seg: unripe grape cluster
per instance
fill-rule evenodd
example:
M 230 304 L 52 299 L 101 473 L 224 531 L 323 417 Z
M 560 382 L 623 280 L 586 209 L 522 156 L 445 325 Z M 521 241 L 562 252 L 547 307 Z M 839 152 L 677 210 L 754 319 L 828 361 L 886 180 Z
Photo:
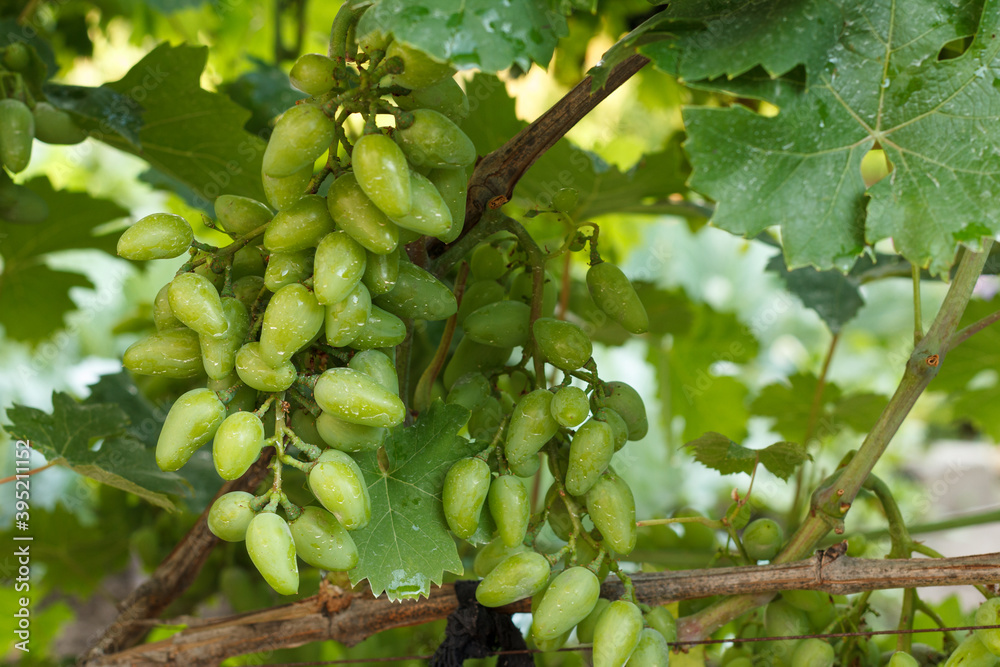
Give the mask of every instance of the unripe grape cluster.
M 23 42 L 15 41 L 0 49 L 0 79 L 3 83 L 0 93 L 3 97 L 0 101 L 0 163 L 9 172 L 18 173 L 27 168 L 31 157 L 33 140 L 37 138 L 46 143 L 63 145 L 80 143 L 88 136 L 74 121 L 71 116 L 43 99 L 36 99 L 29 88 L 27 78 L 34 84 L 38 74 L 35 70 L 40 62 L 34 48 Z M 13 223 L 32 224 L 44 221 L 48 216 L 48 207 L 44 199 L 26 187 L 13 183 L 4 170 L 0 168 L 0 220 Z
M 587 307 L 636 334 L 648 329 L 647 313 L 625 274 L 597 254 L 597 226 L 563 218 L 569 229 L 564 247 L 546 256 L 529 238 L 508 231 L 472 240 L 464 262 L 437 270 L 424 251 L 428 236 L 450 245 L 463 233 L 468 173 L 477 151 L 459 125 L 468 113 L 468 101 L 451 68 L 366 26 L 363 15 L 354 33 L 363 51 L 353 59 L 303 55 L 291 69 L 291 83 L 311 96 L 280 116 L 264 154 L 262 179 L 266 203 L 231 194 L 218 197 L 207 225 L 228 235 L 232 242 L 219 248 L 195 240 L 191 225 L 180 216 L 160 212 L 143 218 L 121 235 L 118 254 L 134 261 L 190 256 L 153 301 L 154 332 L 125 350 L 124 365 L 135 373 L 184 379 L 208 376 L 206 385 L 180 395 L 166 417 L 156 448 L 156 461 L 163 470 L 177 470 L 210 441 L 216 470 L 226 481 L 240 478 L 266 452 L 274 481 L 262 495 L 234 491 L 217 498 L 208 515 L 209 529 L 222 540 L 245 543 L 249 556 L 267 582 L 282 595 L 298 592 L 298 560 L 329 571 L 351 570 L 360 558 L 350 532 L 363 529 L 373 517 L 368 485 L 355 457 L 382 448 L 388 435 L 439 398 L 469 411 L 463 435 L 482 445 L 480 453 L 452 464 L 440 489 L 444 517 L 455 536 L 467 540 L 481 532 L 484 506 L 488 508 L 496 536 L 476 558 L 480 602 L 494 607 L 531 594 L 539 597 L 535 641 L 554 646 L 599 609 L 604 613 L 592 622 L 595 645 L 613 662 L 635 650 L 658 651 L 663 642 L 643 630 L 644 619 L 633 599 L 598 607 L 600 582 L 636 544 L 635 504 L 629 487 L 610 467 L 615 452 L 648 431 L 644 402 L 631 385 L 600 379 L 582 317 L 563 306 L 545 262 L 590 245 Z M 281 487 L 283 467 L 302 470 L 317 504 L 294 505 Z M 544 457 L 555 481 L 537 509 L 520 478 L 537 475 Z M 427 322 L 446 321 L 432 360 L 421 359 L 415 330 L 429 341 Z M 546 523 L 567 545 L 554 555 L 530 550 Z M 401 387 L 397 367 L 421 381 Z M 408 353 L 397 358 L 397 347 L 406 341 Z M 377 126 L 376 119 L 393 118 L 391 126 Z M 564 569 L 550 581 L 556 563 Z

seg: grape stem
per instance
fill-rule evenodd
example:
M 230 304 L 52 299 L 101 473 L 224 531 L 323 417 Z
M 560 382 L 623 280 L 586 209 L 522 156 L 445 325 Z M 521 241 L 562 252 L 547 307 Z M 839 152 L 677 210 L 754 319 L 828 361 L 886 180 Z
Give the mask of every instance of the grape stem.
M 422 411 L 429 407 L 434 383 L 445 362 L 457 324 L 457 312 L 448 318 L 440 341 L 432 361 L 427 366 L 419 379 L 414 392 L 413 407 L 418 411 Z M 469 270 L 469 265 L 466 261 L 460 267 L 453 292 L 460 307 Z

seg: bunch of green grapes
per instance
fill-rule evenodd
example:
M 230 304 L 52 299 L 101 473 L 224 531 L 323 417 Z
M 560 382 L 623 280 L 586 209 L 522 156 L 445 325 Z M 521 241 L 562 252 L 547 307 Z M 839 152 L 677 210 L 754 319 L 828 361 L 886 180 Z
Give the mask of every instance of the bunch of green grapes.
M 87 135 L 67 113 L 42 100 L 36 100 L 25 81 L 38 57 L 31 47 L 22 42 L 14 42 L 0 49 L 0 149 L 0 162 L 7 171 L 0 169 L 0 220 L 13 223 L 32 224 L 43 221 L 48 216 L 48 208 L 44 200 L 26 187 L 13 183 L 6 172 L 19 173 L 29 165 L 34 138 L 47 143 L 64 145 L 82 142 Z
M 298 559 L 328 571 L 350 570 L 359 560 L 352 534 L 372 518 L 367 482 L 354 457 L 381 448 L 392 428 L 405 428 L 410 404 L 419 412 L 437 397 L 468 409 L 467 437 L 483 445 L 481 453 L 453 464 L 440 491 L 447 524 L 458 538 L 477 534 L 485 504 L 496 526 L 496 537 L 476 558 L 480 602 L 494 607 L 530 595 L 539 596 L 534 635 L 539 646 L 559 646 L 575 625 L 589 622 L 599 664 L 621 664 L 633 651 L 664 656 L 672 619 L 664 609 L 641 612 L 628 585 L 628 599 L 599 603 L 600 582 L 636 546 L 635 506 L 631 490 L 612 468 L 613 454 L 648 431 L 644 402 L 631 385 L 599 378 L 591 341 L 580 324 L 598 311 L 633 333 L 646 332 L 649 317 L 625 273 L 597 254 L 597 226 L 570 222 L 565 247 L 547 256 L 526 236 L 505 232 L 483 239 L 458 266 L 435 276 L 422 249 L 428 236 L 450 244 L 462 233 L 468 173 L 477 151 L 459 125 L 468 113 L 468 101 L 451 68 L 367 26 L 363 15 L 343 56 L 302 55 L 291 70 L 291 83 L 312 96 L 279 117 L 263 158 L 264 202 L 231 195 L 219 196 L 210 225 L 233 238 L 222 249 L 196 241 L 186 219 L 162 212 L 142 218 L 120 237 L 118 254 L 133 261 L 191 256 L 154 300 L 155 332 L 132 345 L 124 354 L 125 368 L 143 375 L 207 379 L 206 385 L 186 392 L 170 407 L 155 452 L 162 470 L 176 471 L 209 441 L 218 475 L 232 481 L 267 454 L 273 482 L 262 495 L 234 491 L 219 498 L 210 509 L 209 527 L 221 540 L 241 541 L 266 581 L 282 595 L 298 591 Z M 545 265 L 550 259 L 586 248 L 590 244 L 586 308 L 568 309 Z M 282 469 L 303 470 L 316 503 L 298 507 L 282 489 Z M 432 359 L 421 364 L 420 349 L 415 322 L 447 321 Z M 544 458 L 555 481 L 535 512 L 521 478 L 538 474 Z M 409 339 L 408 374 L 421 377 L 413 392 L 399 385 L 396 348 Z M 546 523 L 567 544 L 556 553 L 541 554 L 531 548 Z M 557 204 L 565 208 L 572 193 L 562 193 Z

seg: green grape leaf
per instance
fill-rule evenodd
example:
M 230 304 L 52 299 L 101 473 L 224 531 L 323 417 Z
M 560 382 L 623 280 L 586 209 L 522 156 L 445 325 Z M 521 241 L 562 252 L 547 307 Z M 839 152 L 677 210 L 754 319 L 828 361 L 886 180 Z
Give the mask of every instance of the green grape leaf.
M 46 83 L 42 89 L 49 103 L 71 114 L 76 122 L 83 128 L 95 133 L 95 137 L 102 138 L 109 130 L 118 135 L 137 149 L 140 149 L 140 133 L 143 123 L 143 108 L 132 99 L 107 87 L 85 87 L 50 83 Z
M 718 201 L 713 223 L 733 233 L 753 236 L 774 224 L 780 225 L 786 262 L 791 269 L 811 264 L 821 269 L 849 269 L 865 244 L 892 236 L 896 250 L 912 262 L 939 276 L 951 266 L 958 243 L 977 244 L 980 236 L 1000 231 L 1000 210 L 994 204 L 1000 178 L 996 155 L 1000 147 L 1000 90 L 992 84 L 999 66 L 1000 40 L 992 38 L 1000 17 L 1000 1 L 986 2 L 980 19 L 975 2 L 946 10 L 934 2 L 892 3 L 885 0 L 877 3 L 842 3 L 843 19 L 838 41 L 827 50 L 824 67 L 807 70 L 808 89 L 796 81 L 774 80 L 760 96 L 781 108 L 775 117 L 758 114 L 740 105 L 725 109 L 691 108 L 684 113 L 689 139 L 685 145 L 693 167 L 690 187 Z M 877 140 L 894 171 L 869 189 L 861 178 L 860 161 Z M 977 18 L 979 26 L 967 51 L 957 58 L 938 60 L 936 56 L 945 43 L 970 34 Z M 714 82 L 715 89 L 741 92 L 742 77 Z
M 142 106 L 144 123 L 139 134 L 141 150 L 117 134 L 109 133 L 99 137 L 106 143 L 145 159 L 152 167 L 192 188 L 199 197 L 210 202 L 223 193 L 247 196 L 263 201 L 264 195 L 260 178 L 264 141 L 243 129 L 251 113 L 223 95 L 200 88 L 200 78 L 209 54 L 206 47 L 176 46 L 161 44 L 130 69 L 121 80 L 104 85 L 109 89 L 126 96 L 132 104 Z
M 543 154 L 525 173 L 515 186 L 514 201 L 524 209 L 551 209 L 553 194 L 564 188 L 574 188 L 579 194 L 575 207 L 567 213 L 576 220 L 583 220 L 610 213 L 638 213 L 659 214 L 665 212 L 685 214 L 684 208 L 666 199 L 672 194 L 688 192 L 685 182 L 691 170 L 681 148 L 681 135 L 675 135 L 662 150 L 646 155 L 632 168 L 624 172 L 608 164 L 594 153 L 580 149 L 564 138 Z M 517 118 L 513 99 L 508 95 L 502 82 L 494 76 L 477 74 L 466 87 L 470 103 L 470 116 L 463 124 L 463 128 L 475 145 L 479 155 L 485 155 L 497 149 L 528 125 Z
M 724 474 L 732 474 L 740 472 L 751 474 L 758 463 L 758 452 L 740 445 L 721 434 L 716 432 L 708 432 L 685 445 L 690 451 L 694 459 L 709 468 Z
M 415 47 L 441 61 L 446 61 L 459 68 L 475 68 L 494 74 L 515 64 L 526 72 L 533 61 L 545 68 L 551 59 L 557 40 L 569 32 L 560 3 L 525 0 L 508 0 L 503 3 L 485 0 L 377 0 L 366 11 L 365 20 L 393 34 L 396 40 Z
M 62 326 L 64 315 L 76 307 L 68 294 L 70 287 L 92 287 L 90 281 L 80 274 L 50 269 L 44 262 L 45 256 L 51 253 L 74 249 L 95 249 L 114 254 L 119 234 L 95 235 L 95 228 L 128 214 L 127 210 L 108 200 L 94 198 L 85 193 L 53 189 L 46 177 L 37 177 L 26 182 L 24 186 L 41 197 L 48 208 L 48 217 L 40 223 L 31 225 L 17 225 L 0 222 L 0 253 L 3 259 L 3 270 L 0 274 L 0 320 L 8 336 L 17 340 L 34 341 L 43 339 Z
M 741 365 L 757 355 L 758 344 L 750 329 L 739 322 L 732 313 L 720 313 L 703 304 L 691 304 L 690 325 L 674 331 L 670 344 L 649 345 L 646 360 L 655 368 L 658 395 L 661 400 L 663 415 L 684 417 L 683 437 L 689 440 L 706 431 L 719 431 L 733 434 L 737 438 L 745 438 L 748 413 L 745 403 L 749 389 L 736 377 L 719 374 L 717 363 Z
M 775 255 L 769 262 L 765 270 L 775 272 L 782 278 L 788 290 L 799 298 L 805 306 L 815 311 L 833 333 L 838 333 L 847 322 L 854 318 L 864 303 L 856 280 L 837 271 L 818 271 L 810 266 L 788 271 L 783 255 Z
M 10 423 L 9 432 L 16 437 L 27 441 L 49 461 L 66 466 L 80 474 L 136 495 L 169 511 L 176 508 L 169 496 L 184 494 L 187 485 L 178 474 L 161 471 L 156 465 L 153 448 L 132 436 L 130 425 L 141 428 L 146 426 L 132 421 L 129 414 L 118 404 L 79 402 L 64 392 L 54 392 L 52 398 L 53 409 L 51 413 L 21 405 L 15 405 L 6 412 Z M 94 448 L 95 441 L 100 441 L 100 448 Z
M 758 451 L 760 463 L 773 474 L 783 480 L 787 480 L 803 462 L 813 459 L 802 446 L 793 442 L 778 442 Z
M 819 380 L 814 374 L 795 374 L 788 378 L 787 382 L 770 384 L 763 388 L 750 407 L 753 415 L 774 418 L 773 429 L 788 440 L 809 445 L 814 438 L 824 439 L 840 432 L 846 427 L 858 433 L 865 433 L 872 427 L 888 400 L 883 396 L 867 392 L 845 393 L 833 382 L 826 382 L 814 419 L 812 414 L 814 398 Z
M 359 564 L 349 573 L 353 585 L 367 578 L 374 596 L 385 592 L 391 601 L 429 595 L 431 584 L 441 585 L 445 571 L 461 575 L 463 568 L 454 539 L 449 531 L 441 503 L 441 494 L 444 476 L 455 461 L 478 452 L 480 446 L 457 435 L 470 414 L 465 408 L 436 401 L 413 425 L 394 429 L 384 445 L 384 471 L 376 451 L 358 455 L 357 461 L 367 481 L 372 507 L 371 520 L 367 526 L 352 533 L 360 555 Z

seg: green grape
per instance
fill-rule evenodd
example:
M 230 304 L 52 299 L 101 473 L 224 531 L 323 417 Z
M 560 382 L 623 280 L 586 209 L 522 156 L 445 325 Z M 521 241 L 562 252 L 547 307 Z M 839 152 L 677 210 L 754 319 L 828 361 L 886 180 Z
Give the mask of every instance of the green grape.
M 397 247 L 399 238 L 399 228 L 367 196 L 361 188 L 353 173 L 345 173 L 332 183 L 327 194 L 327 204 L 329 212 L 336 224 L 369 252 L 381 255 L 389 254 Z
M 476 149 L 471 140 L 458 126 L 441 113 L 430 109 L 415 109 L 411 112 L 414 122 L 406 128 L 397 128 L 394 138 L 400 146 L 410 163 L 418 167 L 447 168 L 458 168 L 474 164 L 476 157 Z
M 765 608 L 764 619 L 765 632 L 770 636 L 795 636 L 808 634 L 810 629 L 808 616 L 802 611 L 796 608 L 783 599 L 771 601 Z
M 325 309 L 316 301 L 316 296 L 303 285 L 298 283 L 283 286 L 271 299 L 265 310 L 260 334 L 259 353 L 264 362 L 273 368 L 278 368 L 309 343 L 320 331 L 324 325 Z
M 456 382 L 458 378 L 470 372 L 486 372 L 504 365 L 509 359 L 512 352 L 511 348 L 502 348 L 479 344 L 466 337 L 461 337 L 455 351 L 446 366 L 443 377 L 444 387 L 449 388 Z
M 793 606 L 803 611 L 810 612 L 816 612 L 829 607 L 830 603 L 829 595 L 820 591 L 810 590 L 790 590 L 782 592 L 782 598 Z M 757 521 L 766 521 L 766 519 L 761 519 Z
M 457 313 L 457 322 L 461 327 L 469 314 L 489 304 L 503 301 L 505 296 L 505 288 L 493 279 L 475 282 L 467 286 L 463 294 Z
M 523 271 L 514 275 L 510 285 L 509 300 L 520 301 L 528 305 L 532 303 L 533 287 L 533 278 L 530 271 Z M 553 317 L 558 299 L 557 284 L 554 278 L 546 272 L 543 283 L 543 294 L 541 312 L 541 317 Z
M 742 656 L 734 659 L 730 662 L 726 663 L 727 667 L 753 667 L 754 663 L 753 663 L 751 658 Z
M 231 271 L 231 277 L 234 281 L 248 275 L 264 276 L 266 271 L 266 263 L 261 250 L 255 246 L 245 246 L 239 250 L 233 255 L 233 259 Z
M 568 631 L 553 639 L 543 640 L 533 638 L 533 642 L 536 649 L 544 653 L 556 651 L 563 647 L 566 643 L 572 631 Z
M 585 495 L 608 467 L 614 452 L 614 436 L 611 428 L 607 423 L 591 419 L 584 423 L 575 433 L 571 442 L 568 466 L 565 477 L 566 490 L 573 495 Z
M 562 188 L 553 195 L 552 201 L 552 205 L 555 210 L 565 213 L 569 212 L 576 206 L 578 199 L 578 193 L 575 189 L 569 188 Z
M 835 654 L 833 646 L 824 640 L 817 638 L 809 638 L 799 643 L 792 654 L 791 667 L 832 667 L 835 661 Z
M 319 458 L 308 474 L 308 484 L 312 492 L 324 507 L 349 531 L 360 529 L 367 525 L 371 516 L 371 504 L 367 486 L 362 472 L 355 461 L 347 454 L 335 449 L 327 449 Z
M 318 96 L 328 92 L 334 87 L 335 83 L 333 76 L 335 64 L 331 58 L 320 54 L 310 53 L 298 56 L 290 71 L 289 78 L 291 85 L 311 96 Z
M 322 412 L 316 422 L 316 426 L 323 441 L 331 447 L 346 452 L 354 452 L 374 450 L 381 446 L 388 434 L 388 430 L 385 428 L 361 425 L 342 420 L 326 412 Z
M 742 536 L 743 545 L 752 560 L 771 560 L 778 554 L 784 541 L 784 535 L 781 526 L 771 519 L 761 518 L 750 522 L 744 530 Z
M 944 667 L 991 667 L 1000 662 L 997 656 L 990 652 L 980 639 L 977 633 L 973 632 L 966 637 L 952 653 L 944 664 Z
M 263 245 L 272 252 L 292 252 L 315 247 L 323 238 L 336 228 L 323 198 L 317 195 L 304 195 L 299 200 L 277 213 L 268 225 L 263 238 Z
M 221 299 L 224 315 L 228 323 L 228 327 L 225 333 L 219 336 L 199 336 L 200 349 L 204 368 L 209 378 L 216 380 L 227 376 L 234 371 L 236 353 L 242 345 L 249 331 L 250 323 L 249 313 L 243 303 L 232 297 L 225 297 Z
M 497 280 L 507 272 L 507 258 L 501 250 L 493 245 L 485 243 L 479 245 L 473 250 L 470 260 L 470 269 L 473 276 L 477 281 Z
M 214 205 L 214 211 L 219 224 L 228 232 L 241 236 L 246 235 L 271 221 L 273 215 L 268 207 L 256 200 L 241 196 L 225 194 L 216 198 Z
M 627 663 L 633 667 L 667 667 L 670 661 L 669 648 L 667 641 L 661 633 L 652 628 L 644 628 L 641 633 L 639 641 Z
M 445 477 L 442 494 L 444 513 L 449 527 L 455 535 L 462 539 L 467 539 L 475 533 L 479 526 L 481 511 L 491 485 L 491 472 L 488 464 L 480 458 L 472 457 L 461 459 L 452 465 Z
M 587 418 L 590 410 L 589 401 L 586 394 L 581 388 L 573 386 L 566 386 L 559 389 L 554 393 L 550 408 L 553 417 L 559 425 L 568 428 L 576 427 Z M 612 429 L 612 437 L 615 434 Z
M 535 640 L 549 640 L 554 639 L 567 632 L 587 617 L 594 608 L 600 596 L 600 582 L 595 574 L 586 568 L 577 566 L 568 568 L 558 575 L 547 588 L 534 615 L 532 635 Z
M 887 667 L 919 667 L 920 663 L 910 654 L 900 651 L 895 651 L 890 658 Z
M 454 242 L 462 233 L 464 226 L 468 179 L 464 168 L 456 169 L 435 169 L 428 173 L 427 177 L 437 190 L 448 209 L 451 215 L 452 223 L 447 232 L 438 235 L 438 238 L 446 243 Z
M 357 141 L 352 151 L 351 160 L 357 182 L 370 200 L 390 218 L 402 217 L 410 213 L 412 205 L 410 172 L 404 153 L 392 139 L 383 134 L 366 134 Z
M 447 204 L 432 182 L 424 176 L 416 172 L 410 172 L 410 190 L 412 194 L 412 208 L 406 215 L 390 215 L 390 219 L 400 227 L 422 235 L 439 236 L 445 235 L 450 231 L 452 224 L 451 212 Z
M 292 595 L 298 592 L 299 578 L 295 546 L 289 526 L 284 519 L 274 513 L 264 512 L 257 515 L 250 523 L 246 532 L 246 547 L 252 561 L 267 583 L 278 593 L 284 595 Z
M 504 475 L 494 479 L 490 486 L 488 496 L 489 510 L 497 526 L 499 537 L 507 547 L 513 547 L 522 542 L 526 533 L 530 518 L 530 502 L 527 491 L 522 482 L 512 475 Z
M 213 444 L 213 459 L 217 472 L 222 479 L 233 480 L 242 476 L 259 457 L 264 445 L 264 426 L 260 419 L 252 412 L 238 412 L 225 418 L 216 432 Z
M 405 414 L 405 407 L 397 395 L 388 391 L 371 377 L 350 368 L 332 368 L 322 374 L 315 385 L 314 394 L 317 404 L 324 410 L 343 420 L 364 425 L 380 427 L 393 427 L 403 422 Z
M 193 258 L 197 260 L 203 260 L 205 261 L 194 268 L 193 273 L 198 275 L 207 280 L 217 292 L 221 291 L 224 287 L 225 281 L 224 271 L 216 272 L 212 267 L 212 261 L 213 257 L 211 253 L 200 251 Z
M 550 571 L 550 565 L 545 557 L 535 551 L 524 551 L 509 556 L 494 567 L 482 580 L 476 590 L 477 601 L 485 607 L 499 607 L 536 594 L 542 591 L 546 586 Z
M 319 446 L 324 442 L 320 434 L 316 424 L 317 418 L 303 409 L 297 409 L 291 413 L 290 422 L 291 429 L 294 431 L 295 435 L 307 443 Z
M 269 176 L 281 178 L 291 176 L 307 167 L 311 168 L 317 158 L 325 152 L 335 138 L 335 126 L 333 120 L 328 117 L 320 107 L 309 104 L 300 104 L 287 110 L 276 123 L 263 156 L 263 172 Z
M 116 254 L 126 259 L 138 261 L 173 258 L 181 255 L 188 251 L 193 240 L 193 231 L 188 222 L 180 216 L 166 213 L 156 213 L 144 217 L 129 228 L 119 237 Z
M 619 413 L 607 407 L 602 407 L 593 411 L 594 419 L 608 423 L 612 428 L 615 445 L 615 451 L 619 451 L 626 443 L 628 438 L 628 427 L 626 423 Z
M 252 342 L 243 345 L 236 354 L 235 367 L 239 378 L 247 385 L 259 391 L 266 392 L 279 392 L 288 389 L 294 381 L 297 373 L 293 364 L 289 361 L 284 362 L 276 368 L 271 366 L 262 358 L 260 342 Z
M 383 255 L 368 253 L 364 273 L 362 279 L 363 284 L 367 287 L 372 297 L 387 293 L 394 287 L 398 277 L 400 262 L 400 254 L 398 249 Z
M 346 298 L 360 282 L 364 272 L 366 260 L 366 252 L 363 247 L 351 238 L 346 232 L 337 231 L 326 235 L 320 243 L 315 253 L 314 286 L 317 301 L 324 305 L 336 304 Z
M 466 336 L 475 342 L 496 347 L 507 348 L 526 345 L 529 338 L 530 306 L 519 301 L 508 300 L 495 302 L 482 307 L 466 316 L 463 326 Z
M 575 554 L 567 554 L 565 560 L 566 566 L 572 566 L 577 565 L 586 566 L 592 570 L 596 567 L 596 572 L 598 580 L 602 581 L 606 578 L 610 571 L 611 559 L 602 554 L 586 540 L 581 538 L 576 543 Z
M 633 286 L 620 268 L 607 262 L 602 262 L 591 266 L 586 277 L 588 288 L 595 303 L 602 311 L 633 334 L 645 333 L 649 326 L 648 315 Z
M 402 343 L 406 337 L 406 325 L 401 319 L 377 306 L 372 305 L 369 317 L 362 328 L 348 346 L 359 350 L 383 348 L 392 348 Z
M 260 304 L 263 304 L 268 300 L 270 292 L 264 288 L 266 287 L 265 279 L 259 276 L 246 276 L 232 282 L 232 289 L 235 297 L 242 302 L 249 312 L 257 302 L 263 292 L 264 297 Z
M 580 368 L 590 359 L 593 351 L 591 341 L 580 327 L 572 323 L 551 318 L 538 318 L 533 325 L 534 337 L 541 353 L 549 363 L 563 370 L 570 371 Z
M 514 475 L 523 478 L 531 478 L 539 471 L 541 463 L 538 454 L 514 461 L 508 461 L 509 468 Z
M 451 77 L 455 71 L 450 65 L 438 61 L 421 51 L 400 42 L 394 41 L 387 45 L 385 58 L 399 57 L 403 64 L 403 71 L 390 77 L 393 84 L 412 89 L 419 89 L 426 88 Z
M 473 372 L 465 375 L 458 379 L 448 392 L 444 402 L 451 404 L 458 404 L 472 412 L 476 411 L 484 405 L 491 394 L 491 390 L 489 382 L 483 374 L 478 372 Z
M 161 470 L 170 472 L 180 469 L 199 448 L 213 438 L 218 428 L 226 417 L 226 408 L 213 391 L 205 388 L 189 390 L 177 399 L 169 410 L 158 438 L 155 455 L 157 464 Z
M 480 578 L 484 577 L 492 571 L 497 565 L 508 557 L 514 554 L 526 551 L 527 547 L 520 543 L 512 547 L 507 547 L 499 537 L 497 537 L 479 550 L 475 557 L 473 564 L 473 570 L 475 575 Z
M 252 494 L 242 491 L 234 491 L 222 495 L 213 502 L 207 518 L 208 529 L 218 538 L 230 542 L 239 542 L 245 539 L 247 528 L 255 515 L 251 507 L 251 502 L 255 499 Z
M 313 176 L 313 164 L 309 163 L 287 177 L 275 177 L 263 172 L 261 178 L 264 192 L 268 203 L 275 209 L 280 211 L 292 205 L 305 195 L 310 182 Z
M 636 390 L 626 383 L 619 381 L 615 381 L 601 384 L 591 395 L 591 405 L 595 412 L 598 408 L 605 407 L 610 408 L 619 414 L 628 426 L 628 439 L 633 441 L 642 439 L 648 431 L 648 422 L 645 407 L 642 399 Z
M 46 102 L 38 102 L 32 111 L 35 129 L 35 138 L 48 144 L 61 145 L 67 145 L 78 144 L 87 138 L 88 134 L 75 123 L 70 115 Z
M 12 71 L 19 72 L 24 72 L 32 65 L 31 50 L 24 42 L 14 41 L 7 45 L 4 49 L 2 62 L 4 67 Z M 15 37 L 11 34 L 11 38 Z
M 197 376 L 203 369 L 198 333 L 190 330 L 181 328 L 161 331 L 133 343 L 123 354 L 123 366 L 136 374 L 164 376 L 174 378 L 188 378 Z
M 637 530 L 635 520 L 635 503 L 631 490 L 624 480 L 609 472 L 600 478 L 587 493 L 586 500 L 587 510 L 595 526 L 601 533 L 605 542 L 618 554 L 627 555 L 635 546 L 637 538 Z
M 169 305 L 174 316 L 186 326 L 202 335 L 215 336 L 225 333 L 228 326 L 217 289 L 208 279 L 198 273 L 182 273 L 171 281 L 168 292 Z
M 298 557 L 308 564 L 329 571 L 348 571 L 357 565 L 359 557 L 356 545 L 349 533 L 329 511 L 315 506 L 304 507 L 302 514 L 290 524 L 290 530 Z
M 433 321 L 446 319 L 457 312 L 458 307 L 454 294 L 446 285 L 425 270 L 409 262 L 401 262 L 399 266 L 398 277 L 394 286 L 389 292 L 373 297 L 373 304 L 404 319 L 419 319 Z
M 646 624 L 661 634 L 668 643 L 676 641 L 677 635 L 676 620 L 669 610 L 664 606 L 655 606 L 643 615 Z
M 589 644 L 593 642 L 595 628 L 598 620 L 611 603 L 609 599 L 599 598 L 592 609 L 584 619 L 580 621 L 576 628 L 577 638 L 581 644 Z
M 593 650 L 593 667 L 623 667 L 638 645 L 643 627 L 643 619 L 640 609 L 634 604 L 624 600 L 612 601 L 597 621 L 594 629 Z
M 550 408 L 552 393 L 544 389 L 537 389 L 524 396 L 517 402 L 511 417 L 505 447 L 505 451 L 508 461 L 516 461 L 528 458 L 540 450 L 558 431 L 558 425 L 551 415 Z
M 975 625 L 1000 625 L 1000 598 L 992 598 L 983 602 L 978 608 L 975 614 Z M 983 629 L 974 631 L 982 643 L 993 655 L 1000 656 L 1000 629 Z
M 368 290 L 364 284 L 358 283 L 346 298 L 338 302 L 326 306 L 325 327 L 325 335 L 327 343 L 334 347 L 343 347 L 352 343 L 368 321 L 372 308 L 371 298 Z
M 26 187 L 8 182 L 0 185 L 0 220 L 18 224 L 35 224 L 43 222 L 48 218 L 49 208 L 44 198 Z
M 454 123 L 458 124 L 468 116 L 470 109 L 469 100 L 459 84 L 452 78 L 446 78 L 430 86 L 412 91 L 410 94 L 392 98 L 401 109 L 411 111 L 418 109 L 431 109 L 444 115 Z
M 384 352 L 376 349 L 371 349 L 358 352 L 349 361 L 349 367 L 374 379 L 381 386 L 393 394 L 399 394 L 399 384 L 395 364 Z
M 13 173 L 21 172 L 27 167 L 31 156 L 32 143 L 35 134 L 34 119 L 30 109 L 21 101 L 11 98 L 0 100 L 0 158 L 5 166 Z
M 497 430 L 502 425 L 504 417 L 504 411 L 499 401 L 494 396 L 488 396 L 480 407 L 471 413 L 468 423 L 468 430 L 471 437 L 476 440 L 491 441 Z
M 155 327 L 159 332 L 184 326 L 174 315 L 169 305 L 168 289 L 169 291 L 169 283 L 162 286 L 154 299 L 153 306 L 153 316 Z
M 549 512 L 547 520 L 550 527 L 555 535 L 561 540 L 568 542 L 574 531 L 573 522 L 565 501 L 561 498 L 556 484 L 552 484 L 546 494 L 545 501 L 545 506 L 549 508 Z M 537 457 L 531 457 L 537 459 Z
M 264 275 L 264 283 L 270 291 L 275 292 L 288 285 L 304 281 L 313 274 L 315 251 L 311 249 L 289 252 L 275 252 L 270 255 Z

